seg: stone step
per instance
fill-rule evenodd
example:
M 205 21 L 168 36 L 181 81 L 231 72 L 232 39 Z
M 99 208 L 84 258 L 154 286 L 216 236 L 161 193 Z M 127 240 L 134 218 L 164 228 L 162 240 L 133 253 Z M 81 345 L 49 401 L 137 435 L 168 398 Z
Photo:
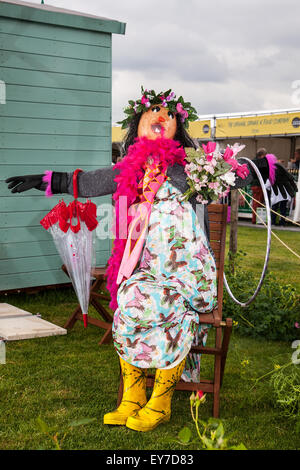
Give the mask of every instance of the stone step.
M 45 320 L 36 315 L 34 315 L 29 312 L 6 303 L 0 303 L 0 338 L 9 341 L 19 340 L 67 334 L 67 330 Z

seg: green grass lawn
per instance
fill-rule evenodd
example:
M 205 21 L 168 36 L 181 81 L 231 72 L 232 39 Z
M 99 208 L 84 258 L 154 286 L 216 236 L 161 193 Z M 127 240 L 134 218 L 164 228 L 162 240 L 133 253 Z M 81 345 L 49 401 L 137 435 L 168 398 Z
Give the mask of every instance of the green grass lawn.
M 189 393 L 175 391 L 173 401 L 171 421 L 148 433 L 138 433 L 123 427 L 103 426 L 103 414 L 115 408 L 119 381 L 119 369 L 118 360 L 112 344 L 99 347 L 102 331 L 90 325 L 86 331 L 79 321 L 68 335 L 7 343 L 7 364 L 0 366 L 0 449 L 54 449 L 53 443 L 40 429 L 36 421 L 39 416 L 50 426 L 62 432 L 70 421 L 85 418 L 96 418 L 92 423 L 70 429 L 62 444 L 62 449 L 136 449 L 165 450 L 190 449 L 180 444 L 169 442 L 170 438 L 175 438 L 182 427 L 186 425 L 195 432 L 189 410 Z M 243 442 L 248 449 L 300 449 L 300 434 L 295 432 L 295 422 L 283 418 L 276 407 L 268 381 L 261 381 L 252 391 L 253 380 L 274 368 L 274 364 L 283 364 L 291 359 L 291 344 L 239 337 L 235 331 L 231 340 L 221 397 L 221 413 L 226 435 L 232 435 L 231 444 Z M 62 326 L 76 305 L 76 299 L 71 289 L 62 289 L 55 291 L 42 292 L 36 295 L 18 294 L 0 297 L 0 302 L 7 302 L 34 313 L 41 313 L 44 319 Z M 261 268 L 265 234 L 260 230 L 241 227 L 239 231 L 240 248 L 248 251 L 247 266 L 258 272 Z M 293 261 L 289 253 L 274 242 L 271 257 L 271 268 L 281 281 L 300 284 L 296 274 L 299 264 Z M 295 249 L 299 245 L 299 233 L 280 232 L 281 237 Z M 201 408 L 201 418 L 207 420 L 211 415 L 212 399 L 209 395 L 206 402 Z M 212 373 L 212 358 L 204 357 L 201 375 L 210 377 Z M 243 360 L 248 360 L 249 364 L 243 366 Z
M 258 281 L 263 267 L 265 255 L 267 239 L 267 233 L 265 229 L 253 228 L 238 226 L 238 250 L 242 250 L 247 254 L 242 263 L 246 270 L 250 270 L 256 274 Z M 271 248 L 268 270 L 274 273 L 279 282 L 283 284 L 291 284 L 300 291 L 300 259 L 296 257 L 281 244 L 276 238 L 272 237 Z M 274 230 L 277 236 L 294 251 L 300 255 L 300 232 Z M 228 224 L 227 235 L 227 248 L 229 237 L 229 226 Z

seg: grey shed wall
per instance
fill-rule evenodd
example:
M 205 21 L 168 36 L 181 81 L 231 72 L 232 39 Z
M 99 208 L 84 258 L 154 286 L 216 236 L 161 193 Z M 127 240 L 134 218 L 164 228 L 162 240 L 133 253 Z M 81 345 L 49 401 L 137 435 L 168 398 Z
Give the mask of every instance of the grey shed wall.
M 60 268 L 62 263 L 50 236 L 39 223 L 42 217 L 59 201 L 59 197 L 46 198 L 42 192 L 33 190 L 17 195 L 10 194 L 4 181 L 8 176 L 41 173 L 48 169 L 59 171 L 72 171 L 78 167 L 87 171 L 111 164 L 111 31 L 124 33 L 125 25 L 118 22 L 62 13 L 58 10 L 43 11 L 39 6 L 20 6 L 18 2 L 0 2 L 0 80 L 5 82 L 6 104 L 0 104 L 0 291 L 68 282 L 67 278 Z M 97 265 L 105 265 L 111 251 L 111 241 L 107 240 L 96 240 Z M 110 202 L 111 196 L 93 199 L 94 203 Z M 73 198 L 65 196 L 66 203 Z

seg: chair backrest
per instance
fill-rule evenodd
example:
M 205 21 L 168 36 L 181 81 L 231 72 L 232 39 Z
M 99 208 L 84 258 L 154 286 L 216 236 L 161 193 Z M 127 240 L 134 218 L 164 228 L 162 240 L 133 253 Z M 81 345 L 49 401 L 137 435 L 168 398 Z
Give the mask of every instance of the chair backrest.
M 217 270 L 218 294 L 218 313 L 221 318 L 222 314 L 223 294 L 223 278 L 224 268 L 225 248 L 226 236 L 227 214 L 227 204 L 211 204 L 208 206 L 208 210 L 210 233 L 210 244 L 213 251 L 215 255 Z

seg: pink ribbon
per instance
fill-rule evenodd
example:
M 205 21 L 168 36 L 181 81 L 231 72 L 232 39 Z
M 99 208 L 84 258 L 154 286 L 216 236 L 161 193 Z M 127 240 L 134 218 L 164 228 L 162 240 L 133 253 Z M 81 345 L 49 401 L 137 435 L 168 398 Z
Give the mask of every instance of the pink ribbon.
M 147 166 L 144 178 L 140 181 L 139 186 L 143 191 L 139 202 L 132 205 L 129 209 L 130 213 L 134 212 L 134 216 L 129 226 L 129 232 L 118 274 L 116 282 L 118 286 L 122 282 L 123 278 L 129 278 L 131 275 L 137 263 L 144 244 L 152 207 L 155 196 L 162 183 L 166 180 L 167 176 L 162 172 L 160 167 L 157 164 L 153 169 Z

